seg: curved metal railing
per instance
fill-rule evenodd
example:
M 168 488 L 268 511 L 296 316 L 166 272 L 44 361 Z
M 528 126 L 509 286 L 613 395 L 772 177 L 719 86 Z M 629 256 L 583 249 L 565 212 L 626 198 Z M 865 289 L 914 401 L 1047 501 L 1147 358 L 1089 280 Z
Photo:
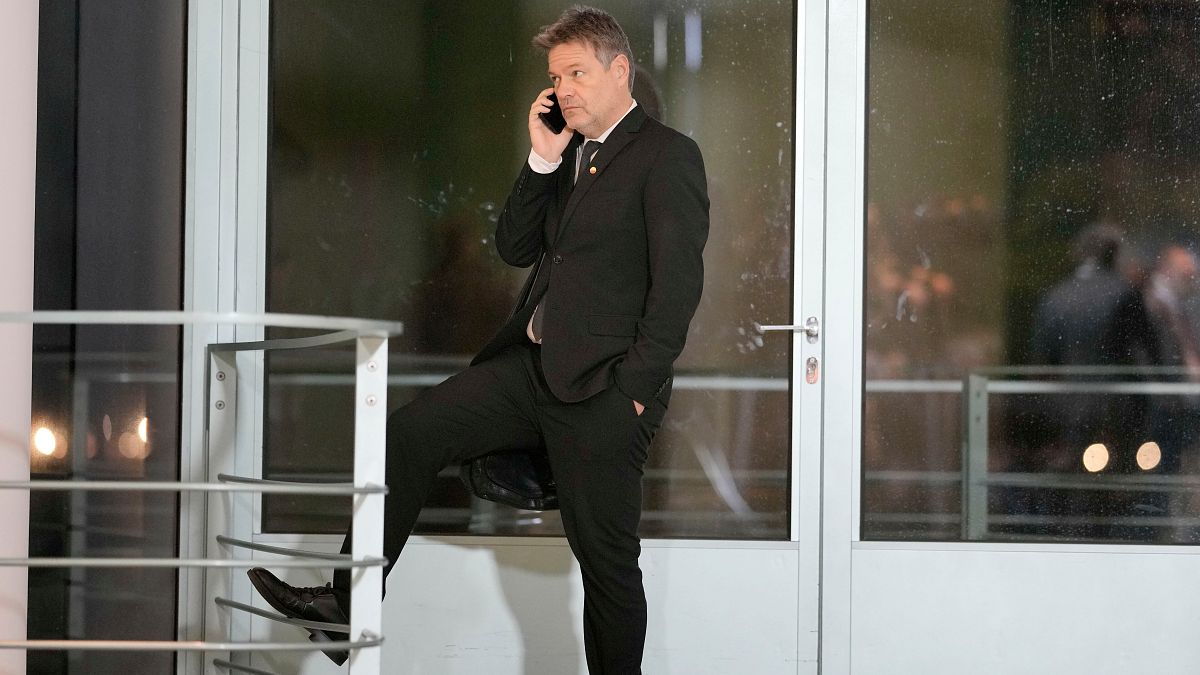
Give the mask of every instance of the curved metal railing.
M 228 671 L 272 675 L 243 662 L 250 653 L 350 650 L 352 673 L 380 673 L 379 648 L 383 641 L 379 603 L 352 599 L 382 596 L 382 538 L 387 375 L 387 340 L 403 332 L 401 323 L 328 316 L 167 311 L 36 311 L 0 313 L 0 323 L 42 325 L 241 326 L 329 331 L 316 336 L 205 344 L 204 429 L 208 481 L 50 480 L 0 480 L 0 490 L 49 491 L 132 491 L 194 493 L 204 500 L 204 529 L 209 535 L 206 557 L 146 558 L 25 557 L 0 559 L 0 566 L 81 568 L 138 567 L 204 570 L 204 596 L 214 611 L 207 612 L 202 640 L 0 640 L 0 649 L 227 653 L 230 659 L 215 657 L 211 664 Z M 313 348 L 353 342 L 356 350 L 354 476 L 351 483 L 321 483 L 268 480 L 242 475 L 235 469 L 246 466 L 245 447 L 239 447 L 238 393 L 261 394 L 261 385 L 239 386 L 239 354 Z M 355 497 L 353 524 L 356 535 L 350 555 L 298 550 L 254 542 L 253 508 L 235 495 L 242 494 L 323 494 Z M 289 619 L 228 597 L 254 598 L 246 581 L 230 578 L 227 572 L 266 564 L 276 568 L 354 568 L 350 624 L 329 624 Z M 330 630 L 358 637 L 331 642 L 238 641 L 250 627 L 240 616 L 257 616 L 288 625 Z M 266 562 L 253 558 L 255 552 L 288 558 Z

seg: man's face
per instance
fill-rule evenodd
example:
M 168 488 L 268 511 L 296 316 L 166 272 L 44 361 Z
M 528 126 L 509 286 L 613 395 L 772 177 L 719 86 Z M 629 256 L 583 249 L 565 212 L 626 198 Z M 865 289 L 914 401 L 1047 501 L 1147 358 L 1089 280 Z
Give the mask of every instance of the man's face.
M 1163 277 L 1171 287 L 1172 291 L 1181 296 L 1189 296 L 1194 291 L 1198 269 L 1197 260 L 1191 252 L 1184 248 L 1176 246 L 1169 249 L 1161 266 Z
M 548 72 L 568 126 L 588 137 L 596 137 L 618 120 L 630 104 L 628 85 L 629 63 L 625 55 L 617 55 L 606 69 L 589 45 L 578 42 L 569 42 L 552 47 L 548 54 Z

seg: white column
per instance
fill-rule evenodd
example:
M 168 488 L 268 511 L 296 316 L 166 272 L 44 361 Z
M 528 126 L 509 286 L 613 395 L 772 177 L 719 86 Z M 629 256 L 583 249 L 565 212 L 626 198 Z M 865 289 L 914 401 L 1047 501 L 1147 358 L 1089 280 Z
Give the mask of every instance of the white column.
M 0 3 L 0 311 L 30 311 L 33 304 L 33 276 L 38 21 L 38 0 L 5 0 Z M 0 480 L 29 480 L 29 455 L 32 360 L 32 327 L 25 325 L 0 324 Z M 0 639 L 26 639 L 27 573 L 24 568 L 0 568 Z M 0 523 L 0 557 L 25 557 L 28 552 L 29 499 L 26 492 L 0 491 L 0 512 L 6 515 Z M 25 673 L 25 653 L 18 651 L 0 651 L 0 673 Z

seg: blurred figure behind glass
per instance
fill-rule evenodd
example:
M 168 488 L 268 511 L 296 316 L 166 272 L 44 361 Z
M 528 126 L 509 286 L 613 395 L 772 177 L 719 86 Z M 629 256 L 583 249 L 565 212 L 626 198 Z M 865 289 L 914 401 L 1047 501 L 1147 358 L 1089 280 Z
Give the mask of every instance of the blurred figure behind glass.
M 1125 234 L 1116 227 L 1099 223 L 1084 229 L 1075 239 L 1072 251 L 1075 267 L 1070 275 L 1050 289 L 1039 302 L 1030 343 L 1031 364 L 1058 366 L 1133 366 L 1159 363 L 1158 337 L 1140 291 L 1119 271 Z M 1117 473 L 1137 472 L 1136 453 L 1148 427 L 1147 396 L 1103 393 L 1059 393 L 1038 398 L 1042 432 L 1024 470 L 1055 473 L 1084 471 L 1081 461 L 1084 449 L 1094 443 L 1105 443 L 1112 457 L 1103 471 Z M 1030 506 L 1038 514 L 1103 516 L 1126 515 L 1142 501 L 1136 494 L 1063 490 L 1040 490 Z M 1119 380 L 1127 376 L 1109 373 L 1092 377 L 1062 372 L 1052 378 L 1070 382 Z M 1083 538 L 1124 538 L 1118 533 L 1080 525 L 1072 535 Z
M 1161 379 L 1177 382 L 1200 382 L 1200 351 L 1194 319 L 1187 310 L 1196 290 L 1197 258 L 1187 247 L 1170 243 L 1159 253 L 1157 265 L 1146 291 L 1146 304 L 1157 329 L 1162 364 L 1187 369 L 1177 374 L 1166 375 Z M 1200 431 L 1200 397 L 1194 394 L 1153 396 L 1149 436 L 1161 448 L 1161 462 L 1152 471 L 1168 475 L 1195 474 L 1200 468 L 1195 452 Z M 1167 506 L 1165 497 L 1158 500 L 1171 515 L 1185 517 L 1200 512 L 1200 499 L 1188 493 L 1178 493 Z M 1169 532 L 1170 541 L 1181 543 L 1193 542 L 1200 538 L 1196 528 L 1180 526 Z

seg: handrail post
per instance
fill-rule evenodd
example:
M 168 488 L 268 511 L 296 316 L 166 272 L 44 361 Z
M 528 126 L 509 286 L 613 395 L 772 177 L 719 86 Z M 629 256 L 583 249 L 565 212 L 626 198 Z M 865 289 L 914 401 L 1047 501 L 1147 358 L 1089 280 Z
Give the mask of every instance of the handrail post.
M 355 427 L 354 446 L 354 483 L 356 487 L 384 483 L 386 448 L 388 354 L 386 337 L 359 336 L 356 346 Z M 365 567 L 351 570 L 350 639 L 382 635 L 382 610 L 383 570 L 379 567 Z M 357 560 L 382 556 L 385 495 L 377 494 L 358 494 L 354 499 L 352 556 Z M 351 651 L 350 670 L 352 674 L 379 675 L 382 669 L 380 648 L 369 648 Z
M 238 388 L 237 352 L 221 350 L 218 345 L 210 345 L 204 427 L 206 431 L 205 455 L 207 459 L 208 481 L 216 481 L 218 473 L 236 471 Z M 210 558 L 224 558 L 227 554 L 215 540 L 214 526 L 220 531 L 224 531 L 220 524 L 233 526 L 242 519 L 238 517 L 239 502 L 246 502 L 243 495 L 227 493 L 219 495 L 206 495 L 207 515 L 205 539 L 207 543 Z M 251 634 L 250 618 L 244 614 L 217 611 L 205 604 L 205 640 L 232 640 Z M 221 569 L 206 570 L 206 597 L 219 596 L 239 599 L 231 570 Z M 232 661 L 248 663 L 246 655 L 231 654 Z M 236 536 L 245 536 L 245 532 L 227 532 Z
M 967 378 L 966 396 L 963 404 L 965 412 L 962 465 L 963 536 L 966 541 L 977 541 L 985 538 L 988 530 L 988 486 L 987 482 L 988 468 L 988 376 L 979 374 L 970 374 Z

